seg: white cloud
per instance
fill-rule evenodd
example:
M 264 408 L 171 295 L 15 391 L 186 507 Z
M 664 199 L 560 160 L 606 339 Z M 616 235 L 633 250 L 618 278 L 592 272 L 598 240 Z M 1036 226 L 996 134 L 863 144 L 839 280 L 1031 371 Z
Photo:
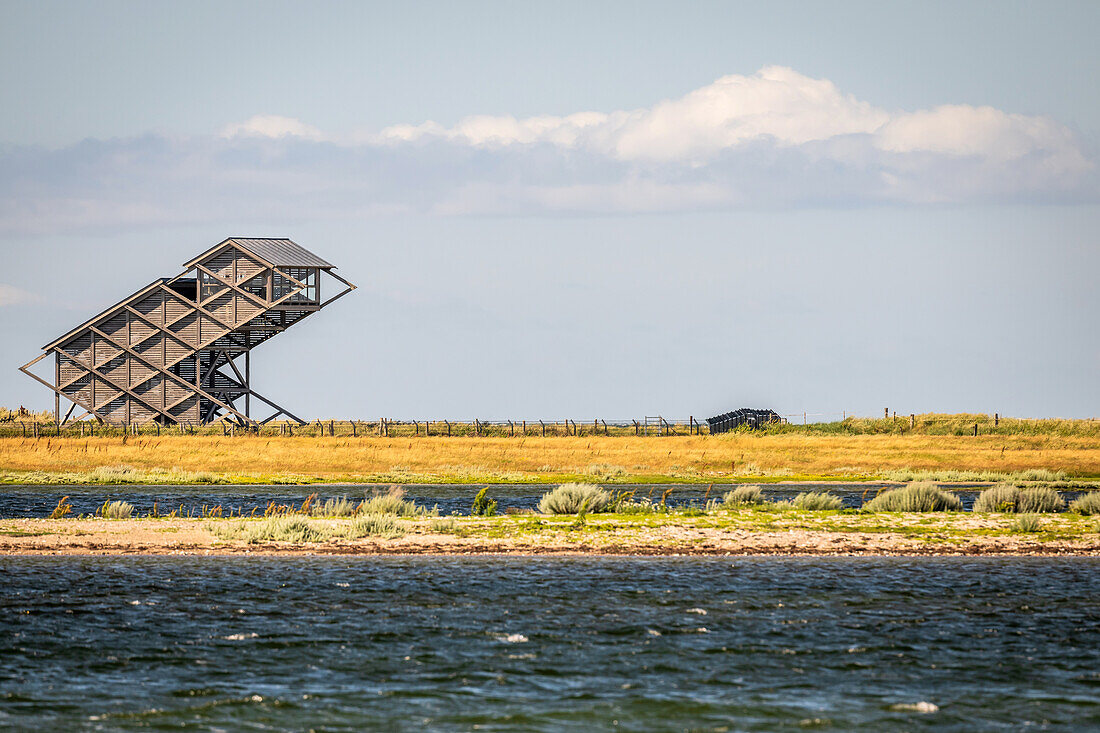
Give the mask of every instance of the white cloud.
M 34 295 L 17 287 L 0 283 L 0 307 L 4 307 L 32 302 L 36 299 Z
M 685 95 L 640 109 L 538 117 L 472 116 L 450 127 L 429 121 L 346 137 L 327 134 L 299 120 L 262 114 L 224 128 L 220 135 L 179 139 L 152 135 L 129 139 L 89 140 L 58 150 L 12 146 L 0 149 L 0 231 L 41 233 L 195 223 L 258 221 L 269 223 L 374 216 L 397 212 L 461 214 L 628 213 L 742 208 L 986 202 L 1092 202 L 1100 199 L 1093 157 L 1070 130 L 1051 119 L 965 105 L 951 105 L 913 112 L 887 110 L 844 93 L 828 80 L 810 78 L 785 67 L 767 67 L 752 75 L 730 75 Z
M 389 127 L 368 138 L 378 142 L 407 142 L 434 138 L 481 147 L 546 143 L 567 148 L 577 148 L 627 161 L 647 161 L 698 165 L 749 142 L 767 140 L 783 148 L 855 135 L 868 135 L 876 148 L 890 152 L 924 152 L 978 156 L 1002 162 L 1038 152 L 1057 157 L 1062 164 L 1079 171 L 1090 167 L 1069 130 L 1047 118 L 1005 113 L 990 107 L 948 105 L 925 111 L 892 113 L 840 92 L 830 80 L 810 78 L 786 67 L 764 67 L 753 76 L 729 75 L 677 99 L 662 101 L 649 108 L 608 113 L 584 112 L 562 117 L 545 116 L 522 119 L 504 116 L 472 116 L 449 128 L 433 122 Z
M 225 138 L 242 137 L 260 137 L 269 138 L 296 137 L 312 140 L 319 140 L 323 137 L 320 130 L 297 119 L 274 115 L 256 115 L 243 122 L 227 125 L 221 132 L 221 137 Z

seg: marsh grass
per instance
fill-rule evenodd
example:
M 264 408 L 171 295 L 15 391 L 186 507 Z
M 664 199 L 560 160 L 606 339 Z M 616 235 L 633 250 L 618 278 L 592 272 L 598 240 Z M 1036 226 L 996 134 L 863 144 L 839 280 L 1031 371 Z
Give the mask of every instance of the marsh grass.
M 413 501 L 404 498 L 405 494 L 404 490 L 396 486 L 392 486 L 384 493 L 377 493 L 363 501 L 356 509 L 357 513 L 363 515 L 374 515 L 378 514 L 393 515 L 403 517 L 413 517 L 428 516 L 432 514 L 438 514 L 438 509 L 429 510 L 418 505 Z
M 776 503 L 777 507 L 790 508 L 811 511 L 840 510 L 843 504 L 840 498 L 827 492 L 802 492 L 788 501 Z
M 563 483 L 586 479 L 577 469 L 618 482 L 660 483 L 672 480 L 702 484 L 740 476 L 759 476 L 762 481 L 790 474 L 801 479 L 871 477 L 981 481 L 1054 480 L 1100 477 L 1100 454 L 1095 450 L 1100 421 L 1065 432 L 1052 422 L 1049 433 L 1004 434 L 1005 420 L 1000 434 L 957 437 L 950 431 L 936 435 L 844 426 L 794 426 L 718 436 L 676 435 L 659 438 L 630 435 L 531 437 L 486 436 L 459 440 L 436 435 L 391 439 L 364 435 L 328 437 L 186 435 L 132 436 L 124 445 L 117 434 L 39 439 L 0 437 L 0 483 L 78 483 L 188 484 L 193 483 L 307 483 L 333 481 L 399 483 L 422 482 L 494 484 L 512 482 Z
M 753 485 L 748 485 L 744 486 L 740 486 L 725 494 L 723 500 L 723 506 L 728 509 L 739 508 L 763 504 L 765 499 L 762 493 L 761 487 Z
M 72 504 L 67 501 L 69 497 L 65 496 L 59 500 L 57 505 L 51 513 L 49 517 L 51 519 L 60 519 L 65 517 L 72 513 Z
M 1027 469 L 1018 471 L 1006 472 L 987 470 L 953 470 L 949 469 L 933 470 L 919 470 L 904 468 L 881 472 L 885 480 L 905 482 L 919 482 L 928 481 L 948 483 L 955 482 L 963 483 L 970 482 L 1065 482 L 1070 477 L 1063 471 L 1055 471 L 1044 469 Z
M 1095 515 L 1100 514 L 1100 491 L 1094 491 L 1082 495 L 1070 502 L 1069 507 L 1070 511 L 1083 515 Z
M 962 511 L 962 503 L 957 495 L 940 489 L 934 482 L 918 482 L 901 488 L 889 490 L 879 494 L 863 506 L 864 510 L 870 512 L 922 512 L 945 511 Z
M 125 501 L 112 501 L 108 500 L 96 510 L 96 514 L 105 519 L 129 519 L 133 513 L 133 506 L 129 503 Z
M 596 486 L 584 484 L 570 483 L 559 486 L 542 496 L 538 505 L 539 511 L 545 514 L 565 514 L 598 513 L 605 512 L 612 505 L 612 496 L 606 491 Z

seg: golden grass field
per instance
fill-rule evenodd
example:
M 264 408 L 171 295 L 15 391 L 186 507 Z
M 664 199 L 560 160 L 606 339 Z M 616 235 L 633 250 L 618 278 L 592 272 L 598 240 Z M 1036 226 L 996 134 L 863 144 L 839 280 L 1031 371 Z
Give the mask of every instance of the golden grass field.
M 443 437 L 383 437 L 177 436 L 0 438 L 0 477 L 3 481 L 56 482 L 80 482 L 78 474 L 124 466 L 134 470 L 120 481 L 163 483 L 211 480 L 212 475 L 223 481 L 292 481 L 411 482 L 417 481 L 548 482 L 578 479 L 631 482 L 670 480 L 693 482 L 775 479 L 875 479 L 901 469 L 1009 473 L 1038 469 L 1064 473 L 1066 478 L 1100 478 L 1100 439 L 1094 435 L 972 435 L 885 434 L 843 435 L 761 432 L 717 436 Z M 161 478 L 144 476 L 148 472 L 160 472 Z

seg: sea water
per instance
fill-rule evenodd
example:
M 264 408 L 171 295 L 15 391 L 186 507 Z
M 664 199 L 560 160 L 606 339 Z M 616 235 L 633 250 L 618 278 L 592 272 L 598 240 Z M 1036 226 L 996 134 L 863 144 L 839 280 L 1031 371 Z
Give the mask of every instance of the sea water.
M 621 558 L 73 557 L 0 557 L 0 729 L 23 730 L 423 730 L 945 730 L 1098 729 L 1100 722 L 1100 561 L 1088 558 Z

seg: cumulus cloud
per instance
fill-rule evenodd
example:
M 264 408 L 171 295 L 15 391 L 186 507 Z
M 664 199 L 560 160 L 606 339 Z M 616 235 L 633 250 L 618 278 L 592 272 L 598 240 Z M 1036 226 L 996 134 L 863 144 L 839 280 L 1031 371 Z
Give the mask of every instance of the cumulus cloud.
M 537 117 L 471 116 L 449 126 L 430 121 L 347 135 L 330 135 L 297 119 L 262 114 L 225 127 L 217 136 L 170 139 L 152 135 L 134 139 L 90 140 L 59 150 L 22 147 L 0 148 L 0 230 L 53 231 L 220 221 L 290 222 L 307 219 L 362 217 L 395 212 L 446 214 L 628 213 L 766 207 L 1031 201 L 1052 202 L 1096 201 L 1098 189 L 1093 159 L 1071 130 L 1049 118 L 1016 114 L 988 107 L 946 105 L 919 111 L 887 110 L 842 92 L 834 83 L 781 67 L 767 67 L 751 75 L 730 75 L 682 96 L 639 109 Z

